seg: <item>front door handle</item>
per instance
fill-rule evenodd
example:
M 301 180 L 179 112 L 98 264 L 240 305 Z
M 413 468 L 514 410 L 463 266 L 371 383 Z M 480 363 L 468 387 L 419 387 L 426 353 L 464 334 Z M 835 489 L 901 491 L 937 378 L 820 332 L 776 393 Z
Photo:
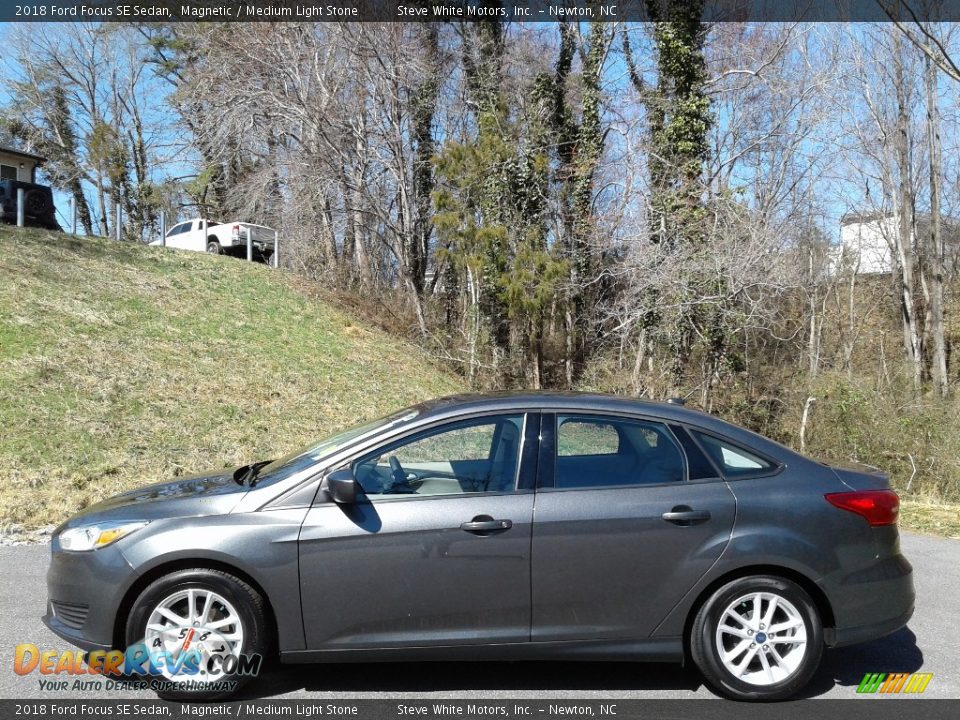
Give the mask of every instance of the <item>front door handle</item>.
M 688 505 L 675 506 L 671 511 L 662 514 L 662 519 L 680 526 L 688 526 L 705 522 L 711 518 L 710 512 L 705 510 L 699 511 L 692 510 Z
M 486 515 L 475 516 L 472 521 L 462 523 L 459 529 L 479 535 L 485 536 L 503 532 L 512 528 L 512 521 L 508 519 L 494 519 L 490 516 Z

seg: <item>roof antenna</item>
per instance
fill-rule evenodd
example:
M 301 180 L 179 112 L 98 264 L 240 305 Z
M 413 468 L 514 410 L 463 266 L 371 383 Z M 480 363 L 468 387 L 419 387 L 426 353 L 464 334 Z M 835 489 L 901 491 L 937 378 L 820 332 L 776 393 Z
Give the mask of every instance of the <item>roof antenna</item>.
M 681 397 L 672 397 L 665 401 L 669 404 L 682 406 L 685 405 L 685 399 Z

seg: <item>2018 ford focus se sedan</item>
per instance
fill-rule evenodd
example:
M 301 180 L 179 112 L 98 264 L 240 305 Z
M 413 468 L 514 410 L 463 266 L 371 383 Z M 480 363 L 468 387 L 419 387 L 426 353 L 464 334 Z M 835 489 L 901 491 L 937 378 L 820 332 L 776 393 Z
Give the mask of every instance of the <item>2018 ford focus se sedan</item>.
M 900 551 L 897 527 L 898 498 L 877 472 L 826 467 L 749 431 L 684 407 L 603 395 L 516 393 L 452 397 L 428 402 L 334 436 L 287 458 L 130 491 L 90 507 L 58 528 L 52 539 L 47 626 L 85 650 L 107 670 L 162 678 L 156 688 L 169 697 L 215 697 L 232 692 L 258 669 L 257 659 L 278 650 L 281 662 L 518 659 L 693 661 L 711 686 L 728 697 L 759 700 L 789 697 L 801 689 L 817 669 L 823 649 L 874 639 L 904 626 L 914 609 L 911 567 Z

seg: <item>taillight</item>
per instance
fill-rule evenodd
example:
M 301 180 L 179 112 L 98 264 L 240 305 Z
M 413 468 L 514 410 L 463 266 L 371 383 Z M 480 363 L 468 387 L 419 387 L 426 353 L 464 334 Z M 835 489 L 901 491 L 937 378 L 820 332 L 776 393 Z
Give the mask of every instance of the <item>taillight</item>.
M 824 494 L 825 499 L 836 507 L 859 515 L 865 518 L 871 527 L 892 525 L 896 523 L 899 512 L 899 497 L 893 490 L 873 490 L 871 491 L 856 491 Z
M 232 234 L 234 238 L 239 237 L 240 231 L 240 226 L 237 224 L 232 227 Z

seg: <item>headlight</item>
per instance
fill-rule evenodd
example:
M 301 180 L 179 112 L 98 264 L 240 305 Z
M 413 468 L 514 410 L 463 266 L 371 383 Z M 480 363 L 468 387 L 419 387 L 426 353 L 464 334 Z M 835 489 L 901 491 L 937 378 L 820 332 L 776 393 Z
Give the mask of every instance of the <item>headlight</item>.
M 109 545 L 127 535 L 149 524 L 145 521 L 120 524 L 101 524 L 68 529 L 60 534 L 59 541 L 61 548 L 68 551 L 90 551 Z

